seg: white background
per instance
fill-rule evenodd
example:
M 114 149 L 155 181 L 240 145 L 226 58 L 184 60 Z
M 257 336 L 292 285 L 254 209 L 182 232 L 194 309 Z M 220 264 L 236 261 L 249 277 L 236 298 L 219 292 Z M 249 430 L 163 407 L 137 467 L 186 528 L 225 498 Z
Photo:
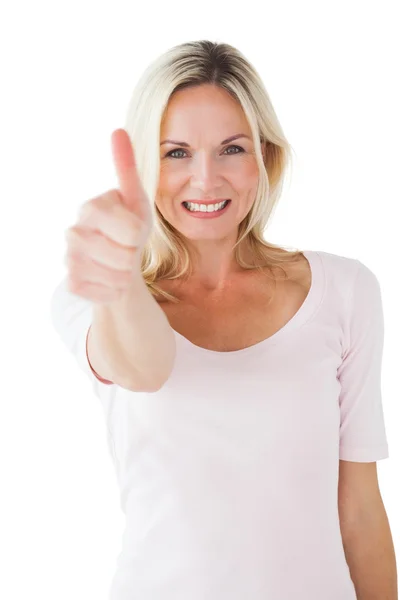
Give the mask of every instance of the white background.
M 399 23 L 395 1 L 289 2 L 150 2 L 94 1 L 42 2 L 4 4 L 0 15 L 1 94 L 0 129 L 1 209 L 1 331 L 2 363 L 0 434 L 1 473 L 0 596 L 8 600 L 37 597 L 43 600 L 106 600 L 124 524 L 100 406 L 85 375 L 79 370 L 51 327 L 49 301 L 54 288 L 64 275 L 65 230 L 75 222 L 80 204 L 116 185 L 110 142 L 112 130 L 122 126 L 135 83 L 147 64 L 174 44 L 199 39 L 226 42 L 238 47 L 260 72 L 287 138 L 296 152 L 292 181 L 280 203 L 267 236 L 274 243 L 330 252 L 362 260 L 378 277 L 383 295 L 385 326 L 382 389 L 390 458 L 378 463 L 380 485 L 397 551 L 400 555 L 399 416 L 399 262 L 398 258 L 399 152 Z

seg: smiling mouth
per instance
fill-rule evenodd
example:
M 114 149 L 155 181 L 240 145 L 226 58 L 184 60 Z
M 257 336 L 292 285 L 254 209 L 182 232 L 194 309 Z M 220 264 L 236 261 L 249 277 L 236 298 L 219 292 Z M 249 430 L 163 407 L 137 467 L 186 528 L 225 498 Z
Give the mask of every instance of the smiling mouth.
M 192 212 L 219 212 L 219 211 L 224 209 L 231 201 L 230 199 L 226 199 L 226 200 L 218 202 L 210 203 L 195 202 L 197 201 L 190 202 L 184 201 L 181 204 L 188 210 Z M 196 203 L 199 207 L 202 205 L 206 207 L 207 207 L 206 209 L 203 209 L 199 208 L 198 210 L 190 209 L 190 204 L 196 205 Z M 214 209 L 211 211 L 209 211 L 208 206 L 214 206 L 219 204 L 221 204 L 221 205 L 218 209 Z

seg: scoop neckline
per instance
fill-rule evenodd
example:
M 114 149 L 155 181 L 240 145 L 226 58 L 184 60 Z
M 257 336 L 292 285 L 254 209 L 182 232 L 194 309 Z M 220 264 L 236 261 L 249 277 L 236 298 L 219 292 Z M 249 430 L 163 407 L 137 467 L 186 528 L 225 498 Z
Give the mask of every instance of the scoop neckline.
M 307 260 L 309 264 L 311 273 L 311 282 L 309 292 L 298 310 L 286 324 L 273 334 L 267 338 L 248 347 L 236 350 L 228 351 L 220 351 L 208 349 L 195 344 L 173 328 L 177 341 L 187 348 L 204 355 L 225 358 L 241 357 L 254 354 L 280 342 L 290 333 L 299 328 L 311 319 L 318 307 L 322 298 L 322 292 L 324 288 L 324 271 L 321 257 L 317 251 L 307 250 L 303 250 L 301 253 Z

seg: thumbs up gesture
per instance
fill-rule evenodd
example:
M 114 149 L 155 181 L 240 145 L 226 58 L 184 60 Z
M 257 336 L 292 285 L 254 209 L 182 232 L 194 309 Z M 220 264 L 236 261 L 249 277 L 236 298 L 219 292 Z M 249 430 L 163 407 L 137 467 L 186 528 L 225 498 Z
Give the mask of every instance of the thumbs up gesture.
M 144 283 L 141 271 L 141 253 L 153 228 L 153 218 L 148 197 L 144 190 L 137 171 L 134 153 L 129 136 L 124 129 L 116 129 L 111 135 L 113 158 L 118 178 L 119 187 L 108 191 L 84 203 L 81 208 L 76 224 L 66 230 L 67 248 L 65 261 L 68 268 L 68 287 L 71 292 L 99 304 L 112 302 L 119 299 L 138 282 Z

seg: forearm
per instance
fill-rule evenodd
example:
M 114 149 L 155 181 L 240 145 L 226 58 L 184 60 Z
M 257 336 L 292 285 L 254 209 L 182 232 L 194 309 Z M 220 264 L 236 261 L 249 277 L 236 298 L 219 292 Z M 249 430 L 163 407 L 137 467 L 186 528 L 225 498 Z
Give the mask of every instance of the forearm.
M 381 510 L 371 518 L 360 519 L 359 523 L 351 527 L 347 526 L 342 532 L 342 538 L 346 558 L 358 600 L 398 600 L 397 571 L 395 553 L 391 532 L 386 512 L 383 506 Z
M 176 344 L 173 332 L 166 316 L 148 289 L 144 281 L 139 280 L 132 283 L 132 287 L 121 300 L 108 304 L 94 306 L 92 327 L 93 345 L 101 354 L 109 367 L 109 372 L 113 374 L 114 380 L 126 382 L 127 386 L 135 391 L 143 389 L 156 390 L 167 380 L 172 369 L 176 352 Z

